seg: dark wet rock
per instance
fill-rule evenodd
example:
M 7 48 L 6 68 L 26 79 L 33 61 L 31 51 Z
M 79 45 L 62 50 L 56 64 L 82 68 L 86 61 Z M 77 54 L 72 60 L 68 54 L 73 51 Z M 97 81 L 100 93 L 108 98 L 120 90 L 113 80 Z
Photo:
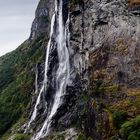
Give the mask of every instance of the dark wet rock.
M 40 0 L 40 1 L 35 14 L 35 18 L 32 25 L 30 39 L 32 39 L 32 40 L 36 38 L 42 34 L 45 33 L 46 35 L 46 32 L 49 36 L 50 29 L 50 25 L 51 19 L 54 9 L 54 0 Z

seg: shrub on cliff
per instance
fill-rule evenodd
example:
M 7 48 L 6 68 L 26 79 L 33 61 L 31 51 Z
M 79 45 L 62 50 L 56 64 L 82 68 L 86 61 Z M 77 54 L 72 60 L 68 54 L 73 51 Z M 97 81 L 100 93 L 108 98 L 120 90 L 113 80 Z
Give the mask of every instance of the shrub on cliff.
M 126 113 L 118 111 L 115 111 L 112 115 L 113 121 L 113 125 L 118 129 L 119 129 L 126 119 Z
M 128 121 L 121 126 L 120 133 L 123 139 L 132 140 L 139 140 L 140 136 L 140 116 L 139 116 L 134 119 L 130 121 Z
M 16 134 L 14 140 L 29 140 L 29 136 L 24 134 Z

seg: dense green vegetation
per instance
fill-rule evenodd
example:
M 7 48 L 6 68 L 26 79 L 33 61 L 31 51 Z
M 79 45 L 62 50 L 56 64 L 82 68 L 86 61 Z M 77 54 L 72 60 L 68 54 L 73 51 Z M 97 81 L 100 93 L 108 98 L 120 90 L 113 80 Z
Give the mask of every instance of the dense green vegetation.
M 27 107 L 28 104 L 30 100 L 31 94 L 33 90 L 34 76 L 33 68 L 35 64 L 40 62 L 44 57 L 44 44 L 46 39 L 44 35 L 41 35 L 40 37 L 33 41 L 29 41 L 29 40 L 23 43 L 19 48 L 12 52 L 0 58 L 0 136 L 1 136 L 20 118 Z
M 115 111 L 112 115 L 113 120 L 113 124 L 118 130 L 120 128 L 122 124 L 126 121 L 127 117 L 126 113 L 118 111 Z
M 140 116 L 136 117 L 135 119 L 133 119 L 130 121 L 125 122 L 121 127 L 120 132 L 121 135 L 124 140 L 139 140 L 140 136 Z
M 29 140 L 29 136 L 25 134 L 16 134 L 14 138 L 14 140 Z

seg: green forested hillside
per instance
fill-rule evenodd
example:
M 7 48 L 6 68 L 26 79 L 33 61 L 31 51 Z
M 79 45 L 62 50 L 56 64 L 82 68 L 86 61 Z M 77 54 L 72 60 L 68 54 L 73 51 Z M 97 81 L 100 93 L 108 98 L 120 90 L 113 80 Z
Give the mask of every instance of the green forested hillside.
M 33 41 L 29 40 L 25 41 L 21 46 L 14 51 L 1 57 L 0 60 L 0 136 L 2 136 L 14 123 L 18 121 L 18 120 L 23 114 L 30 100 L 31 93 L 33 92 L 34 80 L 34 73 L 33 68 L 35 64 L 40 62 L 44 58 L 45 46 L 45 41 L 46 39 L 44 35 L 41 35 L 41 36 L 34 40 Z

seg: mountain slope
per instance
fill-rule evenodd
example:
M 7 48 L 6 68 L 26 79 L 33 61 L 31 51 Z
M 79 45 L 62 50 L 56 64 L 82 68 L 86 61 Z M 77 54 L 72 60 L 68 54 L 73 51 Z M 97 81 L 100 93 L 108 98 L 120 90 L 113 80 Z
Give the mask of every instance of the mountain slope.
M 36 63 L 41 61 L 43 57 L 42 53 L 44 50 L 43 42 L 44 44 L 45 38 L 42 37 L 37 39 L 33 41 L 27 41 L 22 44 L 18 49 L 0 58 L 1 67 L 0 69 L 1 75 L 0 79 L 1 83 L 0 88 L 1 86 L 0 97 L 0 124 L 0 133 L 1 135 L 13 124 L 19 119 L 27 107 L 28 104 L 31 98 L 30 99 L 32 91 L 33 93 L 34 73 L 34 68 Z

